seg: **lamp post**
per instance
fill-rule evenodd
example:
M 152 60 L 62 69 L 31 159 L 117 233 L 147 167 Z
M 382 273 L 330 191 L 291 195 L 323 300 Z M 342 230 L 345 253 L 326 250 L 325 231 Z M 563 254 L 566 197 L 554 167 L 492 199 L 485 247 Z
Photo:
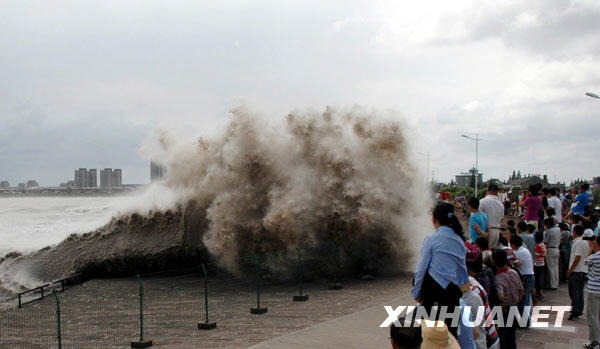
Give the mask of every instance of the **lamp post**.
M 471 137 L 463 134 L 462 137 L 475 141 L 476 147 L 476 155 L 475 174 L 475 184 L 474 186 L 475 192 L 474 196 L 477 197 L 478 189 L 478 143 L 481 139 L 478 137 L 478 133 L 476 133 L 475 137 Z
M 419 155 L 425 156 L 427 161 L 426 174 L 428 181 L 431 183 L 432 180 L 429 179 L 430 165 L 430 153 L 428 150 L 426 153 L 418 152 Z
M 599 95 L 595 93 L 590 92 L 586 92 L 586 95 L 593 98 L 600 99 L 600 95 Z

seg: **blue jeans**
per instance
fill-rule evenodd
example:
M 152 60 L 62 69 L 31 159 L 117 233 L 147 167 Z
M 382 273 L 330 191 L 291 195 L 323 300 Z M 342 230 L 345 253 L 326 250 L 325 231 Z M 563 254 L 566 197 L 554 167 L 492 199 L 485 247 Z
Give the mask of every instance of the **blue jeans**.
M 523 275 L 522 278 L 524 289 L 524 293 L 523 297 L 519 303 L 519 309 L 522 313 L 524 307 L 532 305 L 532 300 L 534 296 L 535 279 L 534 275 Z M 526 315 L 528 319 L 527 324 L 530 327 L 530 316 L 529 311 Z

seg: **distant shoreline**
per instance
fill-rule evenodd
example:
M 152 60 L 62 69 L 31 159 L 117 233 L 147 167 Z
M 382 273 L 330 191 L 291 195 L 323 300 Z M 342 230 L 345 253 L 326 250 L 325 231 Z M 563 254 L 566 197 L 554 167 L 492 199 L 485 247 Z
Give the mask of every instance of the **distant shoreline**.
M 77 197 L 98 196 L 116 196 L 129 194 L 145 186 L 143 185 L 130 185 L 130 186 L 106 188 L 34 188 L 18 189 L 14 188 L 8 189 L 0 189 L 0 198 L 3 197 L 68 197 L 73 196 Z

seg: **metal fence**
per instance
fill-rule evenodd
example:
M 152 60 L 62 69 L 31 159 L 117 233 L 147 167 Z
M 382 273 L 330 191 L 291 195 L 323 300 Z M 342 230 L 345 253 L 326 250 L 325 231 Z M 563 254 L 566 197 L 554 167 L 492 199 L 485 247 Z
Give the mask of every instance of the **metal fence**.
M 114 348 L 147 347 L 154 343 L 176 343 L 182 339 L 191 340 L 201 345 L 203 338 L 207 338 L 209 331 L 219 326 L 219 321 L 223 319 L 247 319 L 267 313 L 272 306 L 281 309 L 291 302 L 307 301 L 306 289 L 303 283 L 303 261 L 299 253 L 297 274 L 287 280 L 269 281 L 264 279 L 261 266 L 261 256 L 248 256 L 246 262 L 254 265 L 254 275 L 244 278 L 236 277 L 209 263 L 193 269 L 155 273 L 115 279 L 97 279 L 65 291 L 56 287 L 43 290 L 44 296 L 31 296 L 38 291 L 27 293 L 33 298 L 25 300 L 24 295 L 3 303 L 0 309 L 0 348 Z M 338 281 L 329 283 L 330 289 L 338 289 Z

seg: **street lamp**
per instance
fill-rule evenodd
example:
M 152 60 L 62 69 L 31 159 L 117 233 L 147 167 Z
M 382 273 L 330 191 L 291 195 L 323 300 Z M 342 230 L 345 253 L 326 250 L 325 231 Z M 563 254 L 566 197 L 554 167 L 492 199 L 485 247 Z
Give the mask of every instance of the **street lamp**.
M 586 95 L 593 98 L 600 99 L 600 95 L 599 95 L 595 93 L 590 92 L 586 92 Z
M 425 156 L 427 160 L 427 164 L 426 171 L 427 179 L 429 180 L 430 162 L 430 153 L 428 150 L 426 153 L 418 152 L 419 155 Z
M 478 143 L 481 139 L 479 138 L 477 132 L 475 138 L 462 134 L 462 137 L 475 141 L 476 147 L 476 155 L 475 174 L 475 185 L 474 187 L 475 191 L 475 195 L 473 196 L 477 197 L 478 191 Z

